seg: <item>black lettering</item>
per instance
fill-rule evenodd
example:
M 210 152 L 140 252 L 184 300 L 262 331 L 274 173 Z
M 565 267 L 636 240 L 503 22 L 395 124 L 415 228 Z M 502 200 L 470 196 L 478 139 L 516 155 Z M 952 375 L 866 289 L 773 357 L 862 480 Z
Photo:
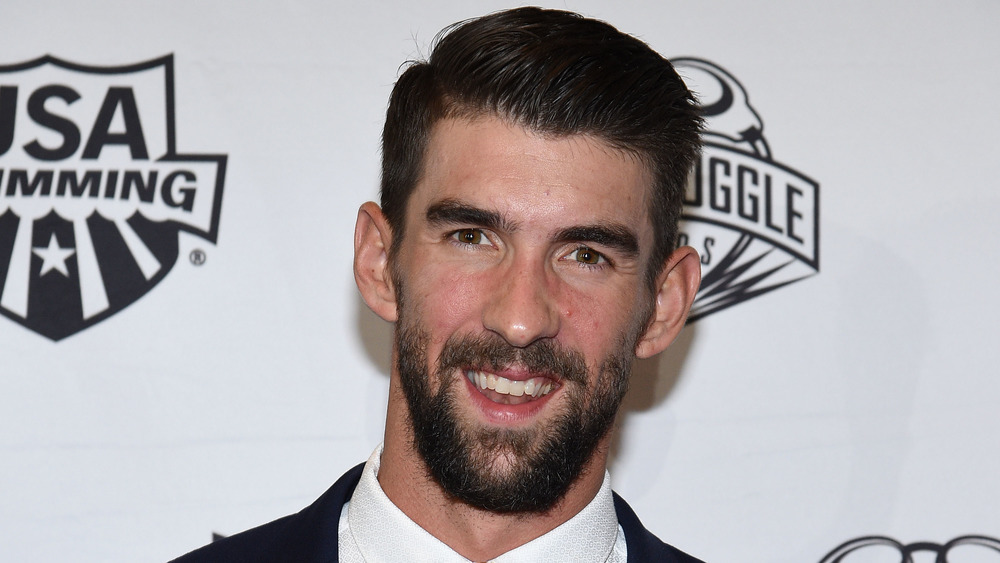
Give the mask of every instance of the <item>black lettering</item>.
M 116 195 L 118 174 L 118 171 L 112 170 L 108 172 L 105 184 L 105 193 L 104 195 L 105 199 L 114 199 Z
M 729 162 L 712 156 L 709 161 L 709 196 L 711 208 L 729 214 L 731 207 L 730 199 L 731 195 L 731 187 L 719 184 L 717 169 L 720 165 L 724 171 L 724 176 L 728 178 L 730 175 L 730 166 Z M 718 195 L 721 190 L 724 198 L 722 205 L 718 201 Z
M 53 176 L 53 171 L 49 170 L 38 170 L 33 178 L 29 183 L 28 178 L 28 171 L 20 169 L 11 169 L 6 192 L 6 196 L 16 196 L 19 185 L 22 196 L 32 196 L 39 190 L 39 195 L 50 196 Z
M 130 198 L 132 185 L 134 185 L 139 196 L 140 201 L 148 203 L 152 203 L 155 199 L 156 181 L 158 172 L 154 170 L 149 172 L 148 182 L 144 181 L 141 171 L 125 171 L 121 196 L 122 201 Z
M 773 202 L 771 176 L 769 175 L 765 175 L 765 222 L 766 226 L 780 234 L 781 234 L 785 231 L 780 226 L 773 224 L 772 219 Z
M 148 153 L 140 121 L 134 94 L 131 88 L 123 87 L 110 87 L 97 117 L 93 128 L 82 155 L 83 159 L 94 159 L 98 158 L 103 147 L 111 144 L 128 145 L 132 159 L 148 159 Z M 110 128 L 112 120 L 118 107 L 121 107 L 126 131 L 119 133 L 111 133 Z
M 90 170 L 83 173 L 83 180 L 79 183 L 76 170 L 61 170 L 59 173 L 56 196 L 65 196 L 68 190 L 73 197 L 82 197 L 85 192 L 89 192 L 87 195 L 92 198 L 98 197 L 102 172 L 98 170 Z
M 64 85 L 50 85 L 40 88 L 30 95 L 27 107 L 28 113 L 32 120 L 38 124 L 59 133 L 63 139 L 62 144 L 56 148 L 50 149 L 43 146 L 37 139 L 25 145 L 24 148 L 27 154 L 37 159 L 47 161 L 63 160 L 74 154 L 79 147 L 81 138 L 80 131 L 74 123 L 65 117 L 50 113 L 45 107 L 46 101 L 51 98 L 61 98 L 68 106 L 78 100 L 81 96 L 74 90 Z
M 715 243 L 715 239 L 712 237 L 705 237 L 703 247 L 703 251 L 701 254 L 701 263 L 704 265 L 710 265 L 712 256 L 711 249 Z
M 740 165 L 737 168 L 737 186 L 738 212 L 741 217 L 750 221 L 757 222 L 759 218 L 759 197 L 754 194 L 747 194 L 747 184 L 758 187 L 758 173 L 752 168 Z M 748 201 L 751 207 L 751 211 L 747 212 L 745 206 Z M 749 183 L 744 179 L 749 177 Z
M 181 208 L 186 211 L 190 212 L 193 208 L 196 187 L 189 185 L 176 189 L 182 196 L 180 203 L 176 200 L 173 189 L 173 185 L 178 176 L 182 176 L 185 181 L 190 183 L 196 181 L 196 177 L 194 173 L 186 170 L 178 170 L 168 175 L 164 180 L 161 190 L 163 201 L 169 206 L 175 208 Z
M 16 105 L 18 93 L 18 86 L 0 86 L 0 155 L 5 154 L 11 147 L 14 135 L 16 111 Z
M 689 242 L 689 237 L 686 233 L 680 232 L 677 236 L 677 247 L 687 246 Z
M 794 218 L 800 219 L 804 216 L 795 209 L 793 202 L 794 200 L 793 195 L 803 196 L 803 192 L 791 184 L 786 184 L 786 226 L 788 233 L 788 237 L 800 243 L 804 242 L 803 239 L 796 235 L 794 231 Z

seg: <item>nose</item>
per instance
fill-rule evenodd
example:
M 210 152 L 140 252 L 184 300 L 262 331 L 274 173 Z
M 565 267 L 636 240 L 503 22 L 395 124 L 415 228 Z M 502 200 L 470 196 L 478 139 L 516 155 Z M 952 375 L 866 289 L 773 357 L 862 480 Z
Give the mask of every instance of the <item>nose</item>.
M 483 321 L 485 328 L 501 336 L 511 345 L 517 347 L 525 347 L 540 339 L 553 337 L 557 334 L 560 321 L 553 283 L 543 266 L 517 262 L 500 275 L 492 288 L 492 295 L 484 308 Z

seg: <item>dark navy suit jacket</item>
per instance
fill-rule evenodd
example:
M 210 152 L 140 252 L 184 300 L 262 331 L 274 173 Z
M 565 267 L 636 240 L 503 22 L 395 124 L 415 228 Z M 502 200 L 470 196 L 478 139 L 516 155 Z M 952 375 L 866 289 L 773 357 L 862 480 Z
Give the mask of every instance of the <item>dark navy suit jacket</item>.
M 338 563 L 338 527 L 343 506 L 350 498 L 361 476 L 364 464 L 360 464 L 344 475 L 314 503 L 297 513 L 215 542 L 174 560 L 174 563 Z M 636 515 L 616 493 L 614 503 L 619 522 L 624 531 L 629 562 L 703 563 L 664 543 L 644 528 Z

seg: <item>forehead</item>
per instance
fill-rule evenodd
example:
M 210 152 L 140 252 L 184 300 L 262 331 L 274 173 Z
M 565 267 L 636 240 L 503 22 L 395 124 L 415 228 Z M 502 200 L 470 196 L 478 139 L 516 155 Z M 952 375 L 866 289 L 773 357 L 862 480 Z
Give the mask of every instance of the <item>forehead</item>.
M 613 147 L 592 135 L 551 135 L 538 133 L 496 117 L 443 118 L 432 128 L 425 155 L 423 173 L 408 203 L 408 214 L 422 215 L 428 207 L 441 200 L 454 199 L 512 216 L 523 221 L 546 221 L 562 225 L 567 222 L 626 221 L 636 227 L 637 221 L 648 225 L 652 178 L 646 166 L 637 157 Z

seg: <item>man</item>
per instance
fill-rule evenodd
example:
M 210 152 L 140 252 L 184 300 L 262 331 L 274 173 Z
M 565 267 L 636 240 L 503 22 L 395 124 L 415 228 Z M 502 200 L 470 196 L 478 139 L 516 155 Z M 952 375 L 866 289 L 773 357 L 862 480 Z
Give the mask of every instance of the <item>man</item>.
M 381 208 L 370 201 L 360 208 L 355 235 L 355 277 L 364 300 L 377 315 L 396 324 L 384 445 L 304 511 L 207 546 L 178 561 L 697 561 L 658 540 L 611 490 L 606 468 L 614 419 L 626 389 L 633 358 L 653 356 L 667 347 L 683 326 L 700 281 L 699 259 L 691 248 L 674 249 L 685 180 L 699 149 L 700 120 L 692 97 L 670 65 L 646 45 L 604 23 L 563 12 L 523 7 L 455 25 L 438 40 L 428 61 L 411 65 L 394 86 L 384 130 Z

